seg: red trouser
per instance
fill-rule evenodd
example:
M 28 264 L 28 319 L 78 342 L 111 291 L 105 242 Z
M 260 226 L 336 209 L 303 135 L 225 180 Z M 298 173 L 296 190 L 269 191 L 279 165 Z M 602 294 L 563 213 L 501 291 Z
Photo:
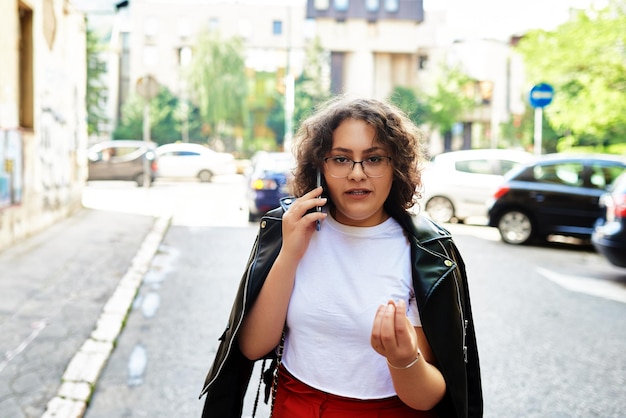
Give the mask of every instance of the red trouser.
M 418 411 L 410 408 L 397 397 L 374 400 L 362 400 L 342 397 L 326 393 L 313 388 L 303 383 L 291 375 L 282 365 L 279 371 L 278 385 L 273 410 L 272 418 L 349 418 L 353 417 L 364 418 L 436 418 L 436 413 L 428 411 Z

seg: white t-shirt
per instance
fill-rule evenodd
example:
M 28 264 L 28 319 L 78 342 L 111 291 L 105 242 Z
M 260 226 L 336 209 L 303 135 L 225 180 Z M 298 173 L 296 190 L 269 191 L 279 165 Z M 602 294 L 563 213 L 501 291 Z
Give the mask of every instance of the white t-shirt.
M 373 227 L 354 227 L 340 224 L 329 215 L 322 224 L 321 231 L 314 233 L 306 253 L 299 264 L 287 316 L 288 329 L 282 361 L 287 370 L 304 383 L 317 389 L 341 396 L 362 399 L 378 399 L 396 395 L 384 357 L 375 352 L 370 343 L 373 321 L 379 305 L 404 299 L 408 306 L 407 315 L 415 326 L 421 326 L 412 284 L 410 247 L 401 227 L 394 219 L 390 218 L 381 224 Z

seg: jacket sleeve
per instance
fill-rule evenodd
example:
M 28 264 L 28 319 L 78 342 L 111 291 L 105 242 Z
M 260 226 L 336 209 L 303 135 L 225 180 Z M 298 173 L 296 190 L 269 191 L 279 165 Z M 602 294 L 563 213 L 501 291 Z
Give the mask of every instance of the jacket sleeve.
M 452 255 L 457 265 L 461 279 L 461 288 L 462 307 L 466 321 L 466 333 L 467 361 L 466 366 L 468 398 L 468 418 L 478 418 L 483 416 L 483 404 L 482 387 L 478 351 L 473 316 L 472 312 L 465 265 L 456 245 L 452 242 L 451 249 Z
M 202 418 L 241 418 L 244 398 L 255 362 L 246 358 L 240 351 L 237 341 L 238 331 L 245 315 L 256 299 L 267 275 L 276 258 L 282 244 L 281 221 L 282 209 L 267 213 L 261 220 L 259 233 L 257 236 L 235 298 L 227 327 L 220 339 L 220 343 L 212 365 L 207 375 L 201 396 L 207 393 Z M 272 351 L 266 354 L 265 358 L 274 358 L 276 352 Z

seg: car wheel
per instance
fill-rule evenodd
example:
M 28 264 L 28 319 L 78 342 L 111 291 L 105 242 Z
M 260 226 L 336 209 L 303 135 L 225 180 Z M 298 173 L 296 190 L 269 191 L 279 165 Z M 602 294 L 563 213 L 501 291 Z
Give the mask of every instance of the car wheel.
M 208 170 L 202 170 L 198 175 L 199 180 L 202 182 L 211 182 L 213 177 L 213 174 Z
M 533 237 L 533 224 L 529 217 L 523 212 L 516 210 L 511 210 L 506 212 L 499 218 L 498 225 L 498 229 L 503 241 L 509 244 L 520 245 L 530 242 Z
M 135 175 L 134 181 L 137 183 L 138 187 L 143 187 L 144 185 L 144 175 L 145 174 L 141 173 L 136 176 Z M 151 178 L 149 180 L 148 186 L 152 186 L 152 182 L 155 180 Z
M 425 207 L 425 211 L 433 221 L 443 223 L 452 221 L 454 217 L 455 213 L 454 206 L 450 200 L 444 197 L 438 196 L 432 198 L 427 202 Z

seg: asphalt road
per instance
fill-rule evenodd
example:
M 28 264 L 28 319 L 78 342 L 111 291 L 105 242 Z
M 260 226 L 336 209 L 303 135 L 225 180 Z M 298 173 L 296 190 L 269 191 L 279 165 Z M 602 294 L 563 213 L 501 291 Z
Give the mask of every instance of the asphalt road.
M 518 247 L 503 244 L 494 229 L 482 226 L 449 225 L 467 264 L 482 367 L 486 417 L 625 417 L 626 343 L 626 270 L 612 267 L 589 247 L 554 243 L 542 246 Z M 240 208 L 243 192 L 240 179 L 232 178 L 209 184 L 157 184 L 151 192 L 159 208 L 174 211 L 173 222 L 146 278 L 118 343 L 99 381 L 86 417 L 199 417 L 202 407 L 198 394 L 227 320 L 232 300 L 256 232 L 256 225 L 247 223 L 247 214 Z M 115 195 L 115 189 L 102 187 L 101 194 Z M 253 398 L 248 398 L 244 416 L 250 413 Z M 254 392 L 258 376 L 255 372 L 251 385 Z

